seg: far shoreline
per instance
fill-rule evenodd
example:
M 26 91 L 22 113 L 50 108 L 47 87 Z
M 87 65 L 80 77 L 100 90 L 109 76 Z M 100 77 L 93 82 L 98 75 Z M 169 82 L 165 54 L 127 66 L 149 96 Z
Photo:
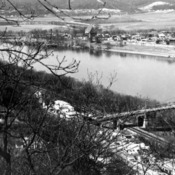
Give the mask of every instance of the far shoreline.
M 164 46 L 166 47 L 153 46 L 149 46 L 141 45 L 143 46 L 137 45 L 129 45 L 121 47 L 112 46 L 111 48 L 106 48 L 104 44 L 100 45 L 103 47 L 99 48 L 98 46 L 100 46 L 95 44 L 94 46 L 94 50 L 101 50 L 107 52 L 123 53 L 124 54 L 140 55 L 154 57 L 156 57 L 163 60 L 168 61 L 175 61 L 175 50 L 174 50 L 171 48 Z
M 172 56 L 168 54 L 159 54 L 155 53 L 143 52 L 139 52 L 126 50 L 112 49 L 102 49 L 103 51 L 112 52 L 121 53 L 132 54 L 139 55 L 150 56 L 157 57 L 166 58 L 170 60 L 174 60 L 175 62 L 175 57 Z

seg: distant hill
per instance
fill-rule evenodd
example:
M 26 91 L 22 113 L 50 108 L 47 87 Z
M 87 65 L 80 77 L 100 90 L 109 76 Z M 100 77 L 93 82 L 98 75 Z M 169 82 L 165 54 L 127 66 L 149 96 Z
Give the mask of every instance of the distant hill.
M 141 10 L 146 12 L 153 11 L 165 11 L 170 10 L 168 11 L 173 10 L 175 10 L 175 5 L 173 1 L 173 3 L 169 2 L 161 1 L 156 1 L 147 5 L 145 5 L 139 8 Z
M 132 13 L 141 11 L 145 12 L 147 11 L 164 10 L 171 9 L 175 9 L 175 0 L 160 0 L 162 1 L 157 0 L 71 0 L 71 3 L 72 9 L 97 9 L 102 7 L 102 3 L 105 1 L 106 1 L 105 9 L 106 8 L 111 9 L 122 10 L 120 11 L 125 12 Z M 38 9 L 42 9 L 41 4 L 40 6 L 37 2 L 37 0 L 31 0 L 27 2 L 26 0 L 11 0 L 15 3 L 20 6 L 25 6 L 29 7 L 29 6 L 35 9 L 37 7 Z M 49 2 L 57 6 L 57 7 L 65 9 L 69 7 L 68 6 L 67 0 L 49 0 Z

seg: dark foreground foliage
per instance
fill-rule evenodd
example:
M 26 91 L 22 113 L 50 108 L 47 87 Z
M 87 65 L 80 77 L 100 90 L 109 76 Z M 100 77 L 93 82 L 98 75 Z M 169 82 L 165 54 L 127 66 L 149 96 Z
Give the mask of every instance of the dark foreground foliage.
M 116 151 L 110 149 L 111 144 L 117 142 L 118 136 L 112 137 L 113 131 L 101 128 L 83 120 L 82 114 L 89 113 L 92 117 L 103 116 L 107 113 L 119 112 L 137 109 L 137 108 L 145 105 L 144 100 L 128 96 L 120 95 L 109 90 L 100 85 L 95 85 L 91 82 L 79 82 L 70 77 L 58 76 L 44 72 L 38 72 L 28 67 L 19 67 L 15 64 L 10 64 L 0 62 L 0 91 L 1 119 L 3 119 L 3 123 L 1 123 L 0 166 L 1 167 L 0 174 L 27 175 L 31 174 L 42 175 L 67 175 L 71 174 L 78 175 L 99 175 L 104 174 L 108 175 L 119 174 L 126 174 L 132 170 L 119 158 Z M 52 114 L 48 110 L 53 101 L 58 99 L 67 101 L 73 105 L 78 113 L 73 119 L 69 120 L 64 119 L 62 113 Z M 42 93 L 42 102 L 36 96 L 36 92 Z M 44 101 L 49 107 L 43 110 L 42 103 Z M 148 104 L 152 105 L 153 101 Z

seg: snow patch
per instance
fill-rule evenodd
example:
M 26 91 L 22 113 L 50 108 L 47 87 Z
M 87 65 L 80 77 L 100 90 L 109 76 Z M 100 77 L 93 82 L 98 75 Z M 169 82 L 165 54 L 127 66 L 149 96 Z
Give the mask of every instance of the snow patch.
M 165 10 L 157 10 L 153 12 L 157 13 L 161 13 L 159 12 L 164 13 L 170 13 L 175 11 L 174 9 L 169 9 Z
M 97 0 L 98 2 L 104 4 L 104 2 L 100 0 Z
M 152 10 L 153 7 L 161 5 L 172 5 L 172 4 L 165 2 L 161 1 L 157 1 L 157 2 L 152 3 L 146 6 L 140 8 L 141 10 L 148 11 Z
M 107 12 L 111 12 L 118 13 L 122 11 L 118 9 L 113 9 L 103 8 L 103 10 L 101 11 Z
M 93 14 L 97 14 L 99 11 L 100 10 L 102 9 L 78 9 L 70 11 L 70 10 L 63 9 L 61 10 L 67 13 L 72 12 L 77 14 L 80 13 L 84 14 L 88 13 Z M 122 11 L 118 9 L 113 9 L 103 8 L 101 13 L 115 13 L 113 14 L 119 13 Z

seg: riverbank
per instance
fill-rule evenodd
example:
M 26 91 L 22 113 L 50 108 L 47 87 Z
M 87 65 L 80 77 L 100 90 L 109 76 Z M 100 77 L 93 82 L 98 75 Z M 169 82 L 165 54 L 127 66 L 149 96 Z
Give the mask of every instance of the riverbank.
M 155 45 L 151 46 L 135 44 L 127 44 L 127 45 L 122 47 L 111 45 L 110 47 L 103 44 L 102 45 L 98 45 L 93 43 L 93 48 L 98 50 L 99 49 L 110 52 L 114 52 L 118 53 L 129 54 L 142 55 L 146 56 L 159 57 L 157 58 L 164 59 L 170 61 L 175 61 L 175 46 L 159 45 Z
M 112 49 L 105 49 L 105 51 L 115 52 L 119 53 L 134 54 L 148 56 L 159 57 L 163 58 L 167 58 L 169 60 L 174 60 L 175 62 L 175 55 L 173 55 L 165 53 L 155 53 L 151 52 L 153 53 L 149 52 L 141 51 L 140 52 L 136 51 L 126 50 Z
M 120 45 L 116 43 L 112 43 L 112 45 L 110 42 L 104 43 L 92 43 L 82 40 L 78 40 L 66 40 L 61 43 L 51 43 L 46 45 L 47 48 L 52 49 L 68 48 L 84 50 L 90 51 L 89 50 L 96 52 L 100 51 L 120 53 L 124 56 L 126 54 L 140 55 L 153 57 L 159 59 L 166 61 L 175 62 L 175 46 L 171 45 L 149 44 L 131 43 L 127 43 L 127 44 L 123 46 L 118 46 Z M 25 45 L 32 46 L 39 43 L 29 43 L 25 42 Z M 18 44 L 16 41 L 15 44 L 17 44 L 22 45 L 22 42 L 19 41 Z M 13 44 L 12 42 L 8 42 L 8 43 Z

